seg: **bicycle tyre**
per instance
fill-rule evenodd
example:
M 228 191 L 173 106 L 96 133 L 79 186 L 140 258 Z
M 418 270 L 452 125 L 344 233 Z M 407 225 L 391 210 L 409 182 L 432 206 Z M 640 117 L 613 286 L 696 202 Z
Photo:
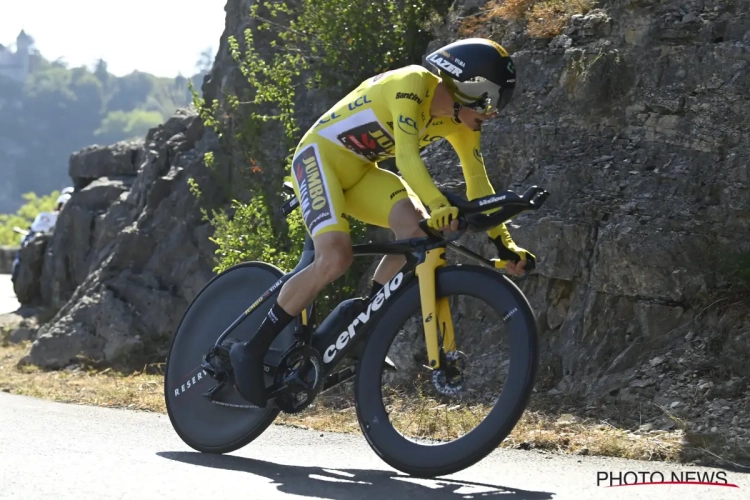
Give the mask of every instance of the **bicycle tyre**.
M 214 277 L 201 289 L 188 306 L 173 336 L 165 368 L 164 393 L 167 412 L 174 430 L 187 445 L 200 452 L 218 454 L 229 453 L 245 446 L 263 433 L 279 414 L 280 410 L 273 403 L 262 409 L 246 409 L 215 405 L 201 395 L 217 382 L 205 373 L 196 380 L 202 358 L 224 329 L 228 326 L 257 298 L 284 274 L 281 270 L 267 263 L 252 261 L 232 266 Z M 269 300 L 236 327 L 229 337 L 244 340 L 251 339 L 273 302 Z M 227 381 L 220 393 L 220 400 L 234 404 L 248 404 Z M 292 343 L 294 325 L 293 321 L 275 340 L 271 347 L 283 349 Z M 269 352 L 265 361 L 279 361 L 277 352 Z M 272 379 L 267 374 L 265 384 L 270 385 Z M 185 389 L 185 380 L 192 381 Z
M 506 323 L 510 348 L 510 367 L 504 390 L 483 422 L 468 433 L 451 442 L 435 444 L 419 444 L 403 436 L 393 427 L 382 401 L 381 368 L 392 342 L 406 320 L 421 309 L 417 278 L 412 280 L 391 303 L 365 344 L 355 380 L 355 404 L 360 427 L 368 443 L 375 453 L 391 467 L 413 476 L 426 478 L 447 475 L 466 469 L 486 457 L 510 434 L 525 410 L 532 393 L 537 372 L 539 351 L 535 316 L 529 302 L 518 287 L 506 277 L 492 270 L 472 265 L 440 267 L 436 276 L 436 296 L 468 295 L 482 300 L 502 317 L 515 307 L 519 310 L 511 314 Z

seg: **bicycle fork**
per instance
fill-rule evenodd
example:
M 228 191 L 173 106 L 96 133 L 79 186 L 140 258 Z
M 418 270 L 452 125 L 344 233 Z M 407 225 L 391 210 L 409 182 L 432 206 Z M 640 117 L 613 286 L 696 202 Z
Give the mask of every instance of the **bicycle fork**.
M 441 348 L 438 328 L 442 334 L 443 352 L 448 352 L 456 350 L 455 338 L 448 297 L 436 298 L 436 271 L 447 264 L 445 257 L 445 248 L 437 248 L 426 251 L 424 260 L 417 265 L 415 272 L 418 278 L 421 306 L 423 317 L 423 324 L 429 365 L 430 369 L 440 369 Z

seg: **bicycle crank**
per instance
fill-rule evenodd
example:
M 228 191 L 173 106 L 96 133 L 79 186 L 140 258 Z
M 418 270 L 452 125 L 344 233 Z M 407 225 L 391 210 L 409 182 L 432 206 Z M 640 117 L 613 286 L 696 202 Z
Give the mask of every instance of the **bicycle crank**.
M 282 358 L 275 375 L 274 386 L 281 386 L 280 391 L 274 391 L 276 395 L 275 404 L 284 412 L 290 414 L 299 413 L 310 405 L 323 387 L 324 381 L 323 360 L 318 351 L 308 346 L 302 346 L 294 349 Z

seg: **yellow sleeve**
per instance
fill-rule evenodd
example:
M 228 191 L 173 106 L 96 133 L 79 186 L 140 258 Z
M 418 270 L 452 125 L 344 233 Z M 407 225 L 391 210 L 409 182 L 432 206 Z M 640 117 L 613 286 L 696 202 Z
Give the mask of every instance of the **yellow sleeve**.
M 420 155 L 420 131 L 424 125 L 427 111 L 421 109 L 427 97 L 427 83 L 419 73 L 413 73 L 392 81 L 383 91 L 392 115 L 395 145 L 395 155 L 396 165 L 405 180 L 421 200 L 429 206 L 439 200 L 445 199 L 436 186 L 429 173 Z M 399 99 L 396 94 L 403 94 Z M 413 97 L 403 97 L 405 95 Z
M 473 131 L 465 126 L 460 126 L 456 131 L 446 137 L 458 155 L 461 165 L 467 188 L 467 196 L 469 200 L 496 194 L 488 178 L 480 148 L 481 131 Z
M 473 131 L 462 125 L 457 131 L 445 137 L 455 150 L 459 158 L 466 184 L 468 200 L 496 194 L 488 178 L 481 151 L 481 130 Z M 493 239 L 500 236 L 504 245 L 510 249 L 515 245 L 504 223 L 487 231 L 488 236 Z M 492 210 L 487 213 L 496 211 Z

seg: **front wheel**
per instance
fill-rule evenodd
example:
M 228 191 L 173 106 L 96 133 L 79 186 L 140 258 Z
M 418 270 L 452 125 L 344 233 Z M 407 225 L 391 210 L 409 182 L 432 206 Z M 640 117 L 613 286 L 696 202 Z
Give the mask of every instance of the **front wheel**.
M 432 477 L 451 474 L 469 467 L 485 457 L 508 436 L 524 412 L 532 392 L 538 364 L 537 328 L 533 311 L 519 288 L 505 277 L 494 271 L 473 265 L 441 267 L 437 272 L 437 298 L 448 297 L 455 338 L 453 350 L 441 354 L 442 371 L 428 369 L 418 282 L 413 280 L 392 303 L 368 339 L 358 367 L 355 385 L 355 399 L 358 419 L 364 435 L 372 449 L 389 465 L 405 473 L 420 477 Z M 395 373 L 383 371 L 383 361 L 388 355 L 400 370 Z M 445 317 L 436 320 L 444 324 Z

